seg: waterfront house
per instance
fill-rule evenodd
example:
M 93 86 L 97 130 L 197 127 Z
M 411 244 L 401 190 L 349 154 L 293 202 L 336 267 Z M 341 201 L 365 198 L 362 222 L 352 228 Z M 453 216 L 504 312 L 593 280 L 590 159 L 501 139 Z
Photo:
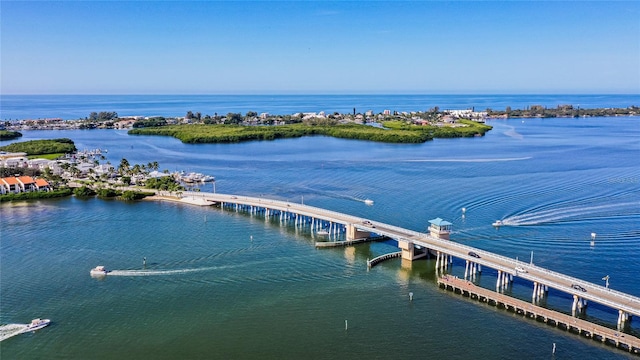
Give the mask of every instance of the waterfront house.
M 25 192 L 42 191 L 48 191 L 52 188 L 46 180 L 38 178 L 34 178 L 27 176 L 20 176 L 18 177 L 5 177 L 0 179 L 0 194 L 17 193 Z

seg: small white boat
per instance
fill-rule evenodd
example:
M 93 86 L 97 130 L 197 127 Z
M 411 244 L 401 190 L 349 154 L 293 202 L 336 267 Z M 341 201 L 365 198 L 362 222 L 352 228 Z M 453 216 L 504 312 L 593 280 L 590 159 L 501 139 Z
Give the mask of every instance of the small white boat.
M 367 205 L 373 205 L 374 203 L 374 201 L 370 199 L 366 199 L 365 201 L 364 199 L 364 203 Z
M 42 319 L 36 318 L 38 319 L 33 319 L 31 322 L 23 331 L 24 332 L 36 331 L 49 325 L 51 321 L 48 319 Z
M 497 227 L 499 227 L 503 225 L 503 222 L 500 220 L 496 220 L 492 225 L 492 226 Z
M 320 230 L 316 232 L 318 233 L 316 234 L 321 235 L 329 235 L 329 232 L 325 230 Z
M 109 271 L 104 268 L 106 267 L 102 266 L 96 266 L 96 267 L 90 270 L 90 275 L 93 276 L 105 276 L 107 275 Z
M 200 181 L 204 183 L 207 182 L 211 182 L 215 181 L 215 178 L 213 176 L 207 175 L 203 175 L 200 180 Z

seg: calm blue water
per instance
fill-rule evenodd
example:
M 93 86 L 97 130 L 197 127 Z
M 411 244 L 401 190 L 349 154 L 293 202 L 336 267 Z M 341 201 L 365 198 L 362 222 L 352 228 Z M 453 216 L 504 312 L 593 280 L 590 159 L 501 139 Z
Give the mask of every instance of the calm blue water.
M 200 112 L 204 115 L 225 114 L 232 112 L 246 113 L 247 111 L 266 112 L 273 114 L 290 114 L 301 112 L 351 113 L 355 107 L 358 112 L 370 110 L 379 113 L 386 109 L 394 111 L 425 111 L 436 106 L 442 109 L 463 109 L 475 107 L 476 111 L 488 109 L 503 110 L 509 105 L 514 109 L 523 109 L 532 105 L 540 105 L 554 107 L 564 104 L 570 104 L 584 108 L 616 107 L 621 108 L 640 105 L 640 94 L 631 95 L 227 95 L 58 95 L 0 95 L 0 119 L 7 120 L 49 118 L 77 119 L 87 117 L 91 112 L 114 111 L 123 116 L 139 115 L 152 116 L 184 116 L 187 111 Z
M 378 243 L 335 249 L 315 250 L 313 237 L 306 231 L 240 213 L 168 203 L 69 199 L 1 204 L 0 281 L 0 324 L 23 323 L 35 317 L 51 318 L 54 324 L 33 334 L 15 336 L 0 343 L 1 359 L 244 358 L 409 358 L 496 359 L 529 358 L 598 359 L 629 358 L 625 352 L 441 291 L 435 284 L 434 261 L 422 260 L 405 267 L 396 259 L 366 271 L 366 259 L 395 250 L 390 244 Z M 79 149 L 108 148 L 107 159 L 115 165 L 124 157 L 132 164 L 159 161 L 161 169 L 195 171 L 216 176 L 216 191 L 299 201 L 416 230 L 424 231 L 428 220 L 439 216 L 453 223 L 452 240 L 528 261 L 533 250 L 535 264 L 599 284 L 609 274 L 611 287 L 640 297 L 640 165 L 640 117 L 573 119 L 527 119 L 490 121 L 494 129 L 482 138 L 437 140 L 423 144 L 384 144 L 319 137 L 245 143 L 188 145 L 171 138 L 129 135 L 117 130 L 25 131 L 21 140 L 66 137 L 73 139 Z M 591 303 L 586 314 L 591 320 L 615 327 L 617 312 Z M 547 306 L 569 313 L 571 298 L 551 290 Z M 89 277 L 88 270 L 97 265 L 126 271 L 101 281 Z M 510 294 L 530 300 L 532 284 L 516 279 Z M 495 287 L 496 273 L 486 268 L 477 283 L 488 288 Z M 143 257 L 147 257 L 148 276 L 137 276 Z M 513 224 L 497 230 L 490 225 L 497 218 Z M 453 274 L 463 276 L 464 264 L 454 262 Z M 634 319 L 629 333 L 640 335 L 639 319 Z M 597 232 L 596 244 L 590 245 L 590 232 Z M 374 207 L 363 204 L 366 198 L 375 200 Z M 550 354 L 554 342 L 557 346 L 555 358 Z

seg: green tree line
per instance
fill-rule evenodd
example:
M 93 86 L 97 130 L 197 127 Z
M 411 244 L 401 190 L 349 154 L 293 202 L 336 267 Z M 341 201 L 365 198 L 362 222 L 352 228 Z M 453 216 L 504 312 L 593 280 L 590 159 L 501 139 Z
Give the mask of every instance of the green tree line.
M 61 139 L 43 140 L 33 140 L 14 143 L 0 147 L 0 150 L 10 152 L 24 152 L 28 155 L 57 154 L 72 153 L 76 151 L 76 148 L 73 141 L 67 138 L 59 138 Z

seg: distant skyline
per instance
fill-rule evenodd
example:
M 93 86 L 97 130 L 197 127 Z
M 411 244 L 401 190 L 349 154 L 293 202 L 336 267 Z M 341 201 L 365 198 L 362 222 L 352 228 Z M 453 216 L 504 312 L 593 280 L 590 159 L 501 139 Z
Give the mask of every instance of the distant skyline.
M 634 1 L 351 1 L 257 1 L 186 1 L 2 1 L 0 5 L 0 91 L 2 95 L 19 94 L 613 94 L 640 94 L 640 2 Z

